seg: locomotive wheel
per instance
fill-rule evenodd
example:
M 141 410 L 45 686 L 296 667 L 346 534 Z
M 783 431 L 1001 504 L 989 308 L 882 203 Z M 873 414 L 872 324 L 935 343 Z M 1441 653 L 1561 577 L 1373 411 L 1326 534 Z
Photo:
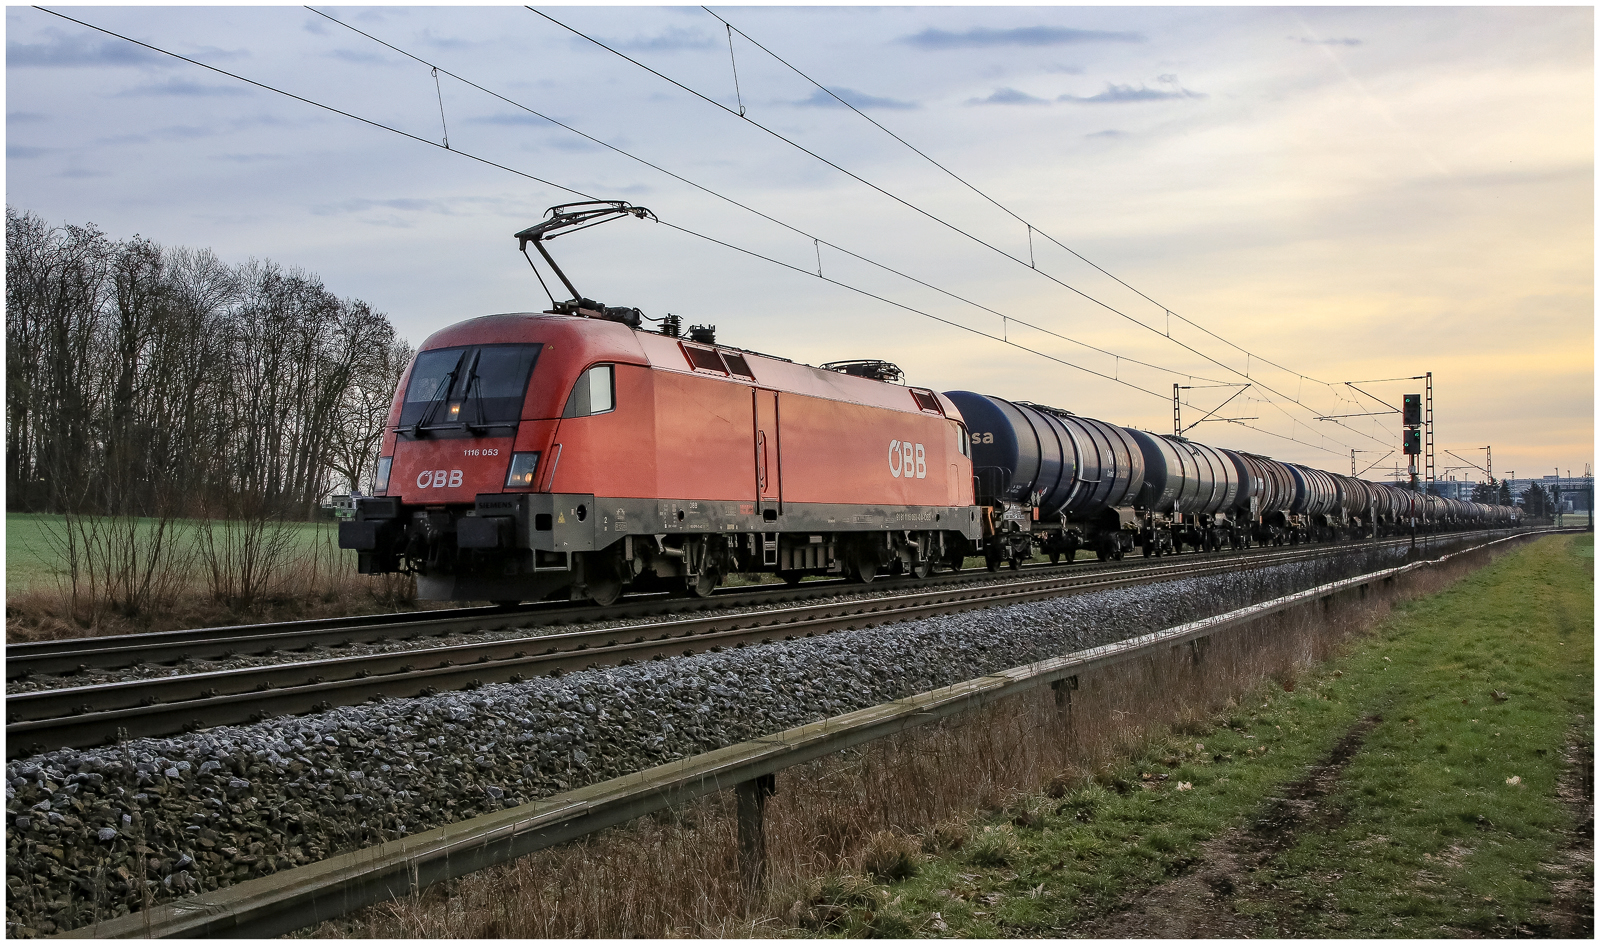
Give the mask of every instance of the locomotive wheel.
M 945 566 L 953 573 L 957 573 L 961 571 L 964 565 L 965 555 L 960 549 L 952 549 L 947 557 L 945 561 Z
M 706 598 L 712 594 L 719 582 L 718 575 L 713 571 L 708 571 L 696 576 L 690 576 L 686 578 L 686 589 L 691 597 Z
M 870 552 L 862 549 L 857 549 L 850 552 L 846 560 L 846 573 L 850 579 L 864 584 L 871 583 L 878 574 L 878 568 L 875 559 Z
M 777 576 L 782 579 L 785 584 L 789 586 L 795 586 L 801 583 L 805 573 L 799 571 L 791 570 L 777 572 Z
M 495 600 L 490 602 L 494 606 L 502 608 L 510 608 L 518 606 L 521 604 L 521 600 Z
M 1061 555 L 1053 551 L 1050 555 L 1050 561 L 1052 565 L 1058 565 L 1060 562 Z
M 933 562 L 930 559 L 917 562 L 911 566 L 910 571 L 911 575 L 919 579 L 926 579 L 932 575 L 934 568 Z
M 999 570 L 1000 560 L 998 557 L 986 556 L 986 569 L 990 572 L 995 572 Z

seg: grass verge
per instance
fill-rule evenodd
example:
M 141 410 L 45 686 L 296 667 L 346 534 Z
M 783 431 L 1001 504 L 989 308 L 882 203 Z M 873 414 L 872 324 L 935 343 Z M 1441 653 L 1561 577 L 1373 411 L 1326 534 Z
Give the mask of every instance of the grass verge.
M 847 935 L 1178 937 L 1290 936 L 1423 937 L 1592 933 L 1592 850 L 1580 850 L 1592 823 L 1592 784 L 1574 786 L 1593 761 L 1593 536 L 1562 536 L 1519 549 L 1442 593 L 1403 604 L 1353 651 L 1314 670 L 1281 677 L 1206 724 L 1187 723 L 1124 760 L 1103 765 L 1090 776 L 1059 778 L 1050 788 L 925 842 L 913 876 L 892 880 L 870 865 L 814 883 L 791 913 L 799 932 Z

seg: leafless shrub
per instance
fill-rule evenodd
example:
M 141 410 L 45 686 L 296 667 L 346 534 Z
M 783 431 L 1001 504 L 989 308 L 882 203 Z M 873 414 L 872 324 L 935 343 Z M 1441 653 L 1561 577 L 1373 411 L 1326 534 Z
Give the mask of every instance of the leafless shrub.
M 264 594 L 288 558 L 294 538 L 293 526 L 284 520 L 280 511 L 261 494 L 240 493 L 205 504 L 206 515 L 199 529 L 198 544 L 207 587 L 213 600 L 235 608 L 248 607 Z
M 70 510 L 45 527 L 46 543 L 65 565 L 64 572 L 55 580 L 61 615 L 80 627 L 94 627 L 113 614 L 139 622 L 154 611 L 169 606 L 180 593 L 190 561 L 186 534 L 191 524 L 172 515 L 169 505 L 163 503 L 148 517 L 135 514 L 104 515 Z

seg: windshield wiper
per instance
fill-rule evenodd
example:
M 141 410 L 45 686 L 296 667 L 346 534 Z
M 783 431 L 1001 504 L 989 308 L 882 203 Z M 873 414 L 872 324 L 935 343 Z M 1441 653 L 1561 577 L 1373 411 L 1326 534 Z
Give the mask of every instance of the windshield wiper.
M 430 403 L 420 418 L 407 430 L 403 428 L 400 432 L 406 432 L 414 436 L 419 436 L 426 432 L 431 426 L 429 422 L 441 402 L 448 399 L 460 370 L 463 352 L 459 353 L 454 366 L 446 377 L 445 381 L 436 392 L 442 389 L 442 396 L 436 396 Z
M 482 348 L 475 353 L 468 370 L 468 377 L 463 395 L 464 399 L 468 397 L 473 397 L 478 423 L 470 423 L 463 417 L 462 424 L 468 430 L 473 432 L 490 427 L 484 415 L 483 399 L 481 389 L 480 378 L 476 370 L 478 364 L 481 359 Z

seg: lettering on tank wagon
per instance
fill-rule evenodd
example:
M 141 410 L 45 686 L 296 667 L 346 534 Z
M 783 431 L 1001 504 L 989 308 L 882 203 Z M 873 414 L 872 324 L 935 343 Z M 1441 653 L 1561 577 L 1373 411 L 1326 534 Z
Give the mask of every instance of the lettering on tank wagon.
M 461 486 L 463 479 L 463 471 L 459 469 L 444 470 L 425 470 L 419 473 L 416 482 L 417 487 L 421 489 L 434 488 L 453 488 Z
M 992 444 L 995 442 L 993 432 L 972 432 L 970 435 L 970 441 L 973 445 Z
M 896 478 L 909 478 L 926 479 L 927 469 L 924 445 L 920 443 L 904 442 L 892 439 L 888 451 L 888 461 L 891 475 Z

